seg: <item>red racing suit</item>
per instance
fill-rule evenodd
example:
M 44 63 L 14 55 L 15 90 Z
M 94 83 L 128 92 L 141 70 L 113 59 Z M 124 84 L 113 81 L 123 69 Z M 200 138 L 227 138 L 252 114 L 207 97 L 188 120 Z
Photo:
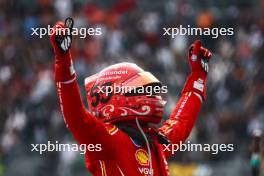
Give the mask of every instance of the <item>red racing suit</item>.
M 101 122 L 87 110 L 83 104 L 76 79 L 76 75 L 72 66 L 72 59 L 69 51 L 63 54 L 58 47 L 54 39 L 55 35 L 50 37 L 55 51 L 55 80 L 61 108 L 65 122 L 75 139 L 79 144 L 83 144 L 96 146 L 100 145 L 100 150 L 88 150 L 85 155 L 86 160 L 85 163 L 88 170 L 95 176 L 143 176 L 147 175 L 160 176 L 165 176 L 169 175 L 167 160 L 171 153 L 163 144 L 160 144 L 156 135 L 151 135 L 151 141 L 146 140 L 146 145 L 138 145 L 129 135 L 113 124 Z M 201 71 L 201 66 L 196 57 L 188 56 L 192 71 L 184 87 L 182 95 L 168 120 L 157 130 L 161 133 L 169 140 L 171 144 L 178 144 L 185 141 L 189 135 L 194 125 L 200 109 L 202 101 L 205 97 L 206 74 Z M 197 53 L 200 48 L 200 42 L 197 41 L 192 53 Z M 153 134 L 151 128 L 145 129 L 145 133 Z M 208 56 L 211 55 L 207 50 L 203 50 Z
M 171 152 L 167 150 L 164 150 L 164 145 L 161 144 L 155 139 L 150 147 L 151 151 L 151 158 L 152 170 L 150 170 L 150 164 L 147 147 L 145 146 L 139 146 L 125 133 L 112 124 L 100 122 L 86 110 L 82 102 L 75 76 L 72 80 L 64 82 L 57 82 L 57 91 L 58 91 L 61 108 L 67 126 L 79 144 L 93 145 L 100 144 L 101 146 L 101 151 L 88 151 L 85 156 L 87 169 L 95 176 L 138 176 L 149 175 L 152 171 L 154 176 L 164 176 L 169 175 L 167 160 Z M 159 130 L 162 133 L 168 138 L 171 143 L 176 144 L 186 140 L 193 127 L 199 112 L 202 102 L 199 96 L 193 92 L 186 92 L 181 97 L 176 107 L 168 120 L 163 124 Z

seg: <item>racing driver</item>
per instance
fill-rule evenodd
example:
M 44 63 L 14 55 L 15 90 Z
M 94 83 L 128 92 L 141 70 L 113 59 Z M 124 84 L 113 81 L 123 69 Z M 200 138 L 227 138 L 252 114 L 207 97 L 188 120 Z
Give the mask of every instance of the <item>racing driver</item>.
M 71 32 L 73 25 L 73 20 L 70 18 L 66 18 L 65 23 L 57 22 L 52 30 L 58 30 L 71 31 L 61 34 L 54 32 L 50 35 L 50 38 L 55 55 L 55 80 L 61 109 L 66 125 L 73 135 L 75 140 L 80 144 L 91 144 L 96 145 L 100 144 L 102 150 L 91 151 L 87 151 L 85 155 L 85 164 L 88 170 L 95 176 L 165 176 L 169 175 L 167 159 L 172 155 L 171 151 L 166 147 L 170 144 L 178 144 L 185 141 L 189 135 L 196 121 L 201 105 L 206 97 L 206 84 L 208 69 L 208 62 L 212 55 L 209 50 L 201 46 L 201 42 L 197 40 L 191 45 L 188 55 L 188 61 L 191 70 L 183 89 L 182 94 L 176 106 L 167 121 L 159 128 L 157 127 L 162 119 L 165 102 L 159 94 L 155 94 L 151 96 L 145 94 L 137 91 L 137 88 L 151 86 L 162 86 L 161 82 L 150 73 L 145 71 L 134 63 L 119 63 L 112 65 L 93 75 L 86 78 L 84 82 L 89 110 L 86 110 L 81 98 L 72 61 L 70 49 L 72 38 Z M 134 90 L 133 92 L 110 93 L 106 95 L 104 91 L 106 86 L 110 87 L 114 85 L 133 86 Z

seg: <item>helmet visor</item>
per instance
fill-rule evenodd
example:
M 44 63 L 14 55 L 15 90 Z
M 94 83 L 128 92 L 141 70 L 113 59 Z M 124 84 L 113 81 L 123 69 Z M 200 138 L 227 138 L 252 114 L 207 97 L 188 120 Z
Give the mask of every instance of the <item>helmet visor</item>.
M 153 75 L 149 72 L 140 72 L 128 80 L 123 83 L 122 85 L 125 90 L 124 93 L 124 95 L 128 96 L 143 95 L 151 94 L 152 95 L 156 95 L 155 91 L 154 93 L 152 87 L 161 87 L 162 85 L 160 81 Z

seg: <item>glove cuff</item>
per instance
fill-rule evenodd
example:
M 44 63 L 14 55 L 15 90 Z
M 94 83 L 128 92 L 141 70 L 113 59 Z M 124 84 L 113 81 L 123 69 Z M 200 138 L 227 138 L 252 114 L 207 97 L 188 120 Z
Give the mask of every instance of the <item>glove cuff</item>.
M 55 65 L 55 75 L 54 75 L 56 83 L 57 82 L 66 82 L 75 78 L 76 76 L 72 61 L 70 52 L 68 50 L 67 52 L 63 54 L 61 53 L 56 54 L 55 57 L 56 58 Z
M 184 87 L 182 91 L 182 93 L 190 92 L 194 92 L 197 93 L 202 96 L 202 97 L 205 102 L 206 96 L 206 86 L 207 78 L 206 74 L 202 74 L 198 72 L 192 72 L 188 77 Z

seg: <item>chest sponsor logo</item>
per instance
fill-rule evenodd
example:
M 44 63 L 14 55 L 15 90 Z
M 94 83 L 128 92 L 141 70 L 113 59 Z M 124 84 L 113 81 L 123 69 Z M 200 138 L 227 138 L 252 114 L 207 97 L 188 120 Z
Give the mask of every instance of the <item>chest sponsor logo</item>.
M 139 172 L 142 174 L 147 175 L 151 175 L 153 172 L 153 170 L 149 168 L 142 167 L 138 167 Z
M 135 154 L 135 157 L 137 161 L 140 165 L 146 166 L 149 165 L 149 159 L 148 154 L 145 150 L 141 149 L 138 149 Z

